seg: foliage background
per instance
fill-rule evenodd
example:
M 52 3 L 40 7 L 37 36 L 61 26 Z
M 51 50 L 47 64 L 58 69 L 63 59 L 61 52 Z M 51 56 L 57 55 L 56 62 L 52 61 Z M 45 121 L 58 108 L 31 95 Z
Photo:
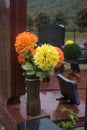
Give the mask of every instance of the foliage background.
M 64 12 L 67 16 L 67 17 L 71 19 L 75 16 L 76 12 L 81 5 L 82 4 L 87 3 L 87 0 L 27 0 L 27 7 L 28 15 L 33 15 L 34 17 L 38 15 L 40 12 L 44 12 L 51 16 L 52 19 L 57 12 L 59 10 L 63 11 L 63 14 Z
M 69 39 L 73 40 L 77 42 L 81 42 L 83 43 L 87 38 L 87 33 L 86 31 L 82 32 L 78 31 L 74 31 L 74 30 L 76 27 L 74 23 L 74 20 L 76 16 L 76 13 L 81 5 L 83 5 L 87 4 L 87 0 L 27 0 L 27 17 L 30 16 L 28 17 L 32 16 L 34 20 L 36 16 L 37 17 L 38 14 L 42 12 L 48 14 L 46 15 L 50 16 L 51 19 L 54 19 L 56 14 L 59 12 L 57 11 L 62 11 L 68 19 L 69 20 L 68 23 L 69 21 L 68 28 L 68 32 L 66 29 L 65 40 L 65 41 Z

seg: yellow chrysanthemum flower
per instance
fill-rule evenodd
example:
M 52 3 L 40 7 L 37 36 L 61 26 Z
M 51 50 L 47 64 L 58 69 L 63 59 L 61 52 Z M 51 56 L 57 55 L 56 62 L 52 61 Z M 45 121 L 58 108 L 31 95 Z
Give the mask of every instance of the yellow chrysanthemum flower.
M 38 67 L 39 68 L 43 70 L 44 71 L 48 71 L 54 69 L 58 62 L 59 56 L 57 51 L 56 48 L 51 45 L 47 44 L 46 44 L 42 45 L 42 46 L 37 48 L 36 51 L 35 55 L 34 56 L 34 61 L 35 63 Z
M 70 40 L 68 40 L 67 39 L 66 44 L 74 44 L 74 41 Z
M 64 56 L 62 52 L 62 50 L 60 50 L 57 48 L 51 45 L 47 44 L 46 43 L 41 46 L 38 46 L 36 49 L 38 39 L 36 35 L 31 33 L 32 32 L 25 32 L 18 34 L 16 38 L 15 45 L 15 49 L 18 55 L 18 60 L 21 65 L 21 66 L 24 71 L 23 76 L 24 74 L 26 78 L 31 79 L 40 79 L 41 81 L 45 79 L 49 74 L 53 74 L 54 72 L 54 68 L 57 67 L 59 68 L 62 64 L 64 60 Z

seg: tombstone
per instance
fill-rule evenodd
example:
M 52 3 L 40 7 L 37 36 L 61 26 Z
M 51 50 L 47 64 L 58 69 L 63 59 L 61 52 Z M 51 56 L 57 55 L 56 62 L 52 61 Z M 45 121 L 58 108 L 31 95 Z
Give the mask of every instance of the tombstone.
M 65 27 L 62 25 L 47 25 L 40 27 L 38 31 L 38 38 L 39 36 L 38 43 L 40 45 L 46 43 L 56 46 L 60 48 L 62 48 L 63 44 L 64 46 L 65 34 Z M 63 72 L 64 70 L 64 66 L 63 64 L 60 68 L 54 70 L 60 71 L 58 72 Z
M 40 45 L 44 43 L 49 43 L 50 44 L 61 48 L 62 46 L 63 44 L 64 46 L 65 34 L 65 27 L 62 25 L 47 25 L 45 26 L 41 26 L 43 27 L 39 28 L 38 32 L 39 42 Z
M 20 67 L 17 61 L 17 56 L 15 51 L 14 42 L 15 44 L 15 39 L 18 33 L 19 33 L 26 30 L 26 0 L 0 0 L 0 100 L 5 104 L 12 104 L 20 102 L 19 99 L 19 97 L 25 93 L 24 80 Z M 23 15 L 20 15 L 21 14 Z

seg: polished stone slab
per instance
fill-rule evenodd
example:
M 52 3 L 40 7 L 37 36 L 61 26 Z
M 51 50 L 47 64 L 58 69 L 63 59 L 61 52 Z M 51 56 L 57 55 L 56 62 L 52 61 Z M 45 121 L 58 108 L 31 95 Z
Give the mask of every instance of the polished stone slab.
M 48 119 L 46 118 L 42 118 L 44 119 L 39 119 L 26 122 L 26 121 L 19 124 L 18 126 L 18 130 L 61 130 L 58 126 Z
M 0 0 L 0 35 L 0 100 L 2 100 L 4 104 L 9 105 L 17 103 L 20 103 L 20 96 L 24 94 L 25 94 L 25 86 L 24 77 L 23 77 L 21 68 L 17 60 L 17 56 L 15 50 L 14 43 L 15 45 L 15 39 L 17 35 L 21 32 L 25 31 L 26 29 L 26 9 L 27 3 L 26 5 L 26 0 Z M 21 20 L 21 24 L 20 22 Z M 23 15 L 20 15 L 21 14 Z
M 73 106 L 75 105 L 66 104 L 62 104 L 61 101 L 56 101 L 56 98 L 60 97 L 60 91 L 58 83 L 56 76 L 56 73 L 53 77 L 52 75 L 50 82 L 43 82 L 41 85 L 40 97 L 41 101 L 41 110 L 44 112 L 45 110 L 45 113 L 43 113 L 38 117 L 35 117 L 35 119 L 42 118 L 50 118 L 50 120 L 54 122 L 58 122 L 61 119 L 65 120 L 67 119 L 67 115 L 66 113 L 62 113 L 61 110 L 64 107 L 70 108 L 70 109 L 74 110 L 75 114 L 76 112 L 79 118 L 79 121 L 77 122 L 76 127 L 83 127 L 84 125 L 85 107 L 85 97 L 86 93 L 85 89 L 87 77 L 87 71 L 81 71 L 80 73 L 81 79 L 79 83 L 78 81 L 78 90 L 80 98 L 81 104 L 77 107 Z M 22 96 L 20 98 L 21 103 L 19 104 L 12 105 L 8 105 L 4 106 L 3 104 L 4 103 L 0 101 L 0 122 L 6 129 L 7 130 L 17 130 L 17 125 L 22 122 L 27 121 L 34 120 L 34 117 L 30 117 L 26 115 L 26 95 Z M 64 73 L 64 75 L 67 75 L 65 72 Z M 77 130 L 79 130 L 78 128 Z
M 40 119 L 28 121 L 26 123 L 26 121 L 19 124 L 18 126 L 18 130 L 62 130 L 60 127 L 47 118 L 42 118 L 44 119 Z M 77 127 L 79 128 L 75 128 L 72 130 L 84 130 L 84 127 Z
M 84 130 L 84 127 L 77 127 L 79 128 L 75 128 L 74 130 Z

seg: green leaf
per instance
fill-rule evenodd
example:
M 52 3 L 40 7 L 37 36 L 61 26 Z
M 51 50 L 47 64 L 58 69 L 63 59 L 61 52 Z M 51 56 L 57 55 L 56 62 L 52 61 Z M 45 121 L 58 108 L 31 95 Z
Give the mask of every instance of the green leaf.
M 50 70 L 49 73 L 50 75 L 54 75 L 54 70 Z
M 62 121 L 60 122 L 60 126 L 61 126 L 63 130 L 66 130 L 70 128 L 73 128 L 76 123 L 76 122 L 78 119 L 77 114 L 72 110 L 68 108 L 64 107 L 60 110 L 63 112 L 68 112 L 68 116 L 70 120 L 71 121 Z
M 67 111 L 67 109 L 68 108 L 64 107 L 60 110 L 63 112 Z
M 33 70 L 32 71 L 28 71 L 27 70 L 26 75 L 34 75 L 35 73 L 35 71 Z
M 46 74 L 42 72 L 38 71 L 36 74 L 37 78 L 38 76 L 41 81 L 46 77 Z
M 72 119 L 73 121 L 74 117 L 72 114 L 71 114 L 69 114 L 70 119 Z
M 39 71 L 35 74 L 39 77 L 44 76 L 45 78 L 45 74 L 42 72 Z
M 29 70 L 33 70 L 33 65 L 32 64 L 27 62 L 26 64 L 21 66 L 23 70 L 24 69 L 25 71 Z

